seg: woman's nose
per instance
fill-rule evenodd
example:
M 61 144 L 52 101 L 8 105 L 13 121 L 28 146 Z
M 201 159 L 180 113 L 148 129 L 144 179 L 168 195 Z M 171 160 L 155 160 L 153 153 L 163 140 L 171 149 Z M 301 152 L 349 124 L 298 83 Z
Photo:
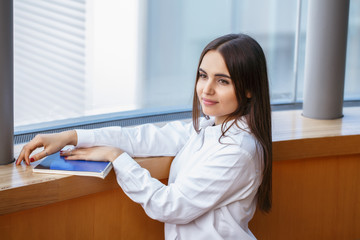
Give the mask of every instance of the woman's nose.
M 213 82 L 209 79 L 206 83 L 203 89 L 203 91 L 204 93 L 209 95 L 214 93 L 214 89 Z

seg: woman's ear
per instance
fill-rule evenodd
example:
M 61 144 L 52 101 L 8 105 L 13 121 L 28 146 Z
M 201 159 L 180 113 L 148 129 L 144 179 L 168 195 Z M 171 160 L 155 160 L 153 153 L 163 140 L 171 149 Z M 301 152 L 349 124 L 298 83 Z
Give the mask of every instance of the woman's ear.
M 251 95 L 250 91 L 246 91 L 246 96 L 249 100 L 252 96 L 252 93 Z

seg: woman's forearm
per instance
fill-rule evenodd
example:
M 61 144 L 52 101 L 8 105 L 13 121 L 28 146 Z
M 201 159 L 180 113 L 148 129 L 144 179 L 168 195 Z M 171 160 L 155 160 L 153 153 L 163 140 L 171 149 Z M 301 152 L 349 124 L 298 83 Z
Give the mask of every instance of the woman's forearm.
M 62 139 L 64 139 L 65 143 L 65 145 L 72 145 L 76 146 L 78 141 L 77 134 L 75 130 L 68 130 L 70 131 L 65 131 L 61 133 L 63 135 Z

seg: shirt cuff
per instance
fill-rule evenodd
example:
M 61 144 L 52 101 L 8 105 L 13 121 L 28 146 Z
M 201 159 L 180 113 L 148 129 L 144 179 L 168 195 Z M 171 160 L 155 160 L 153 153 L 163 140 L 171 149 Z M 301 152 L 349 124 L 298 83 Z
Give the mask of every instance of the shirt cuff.
M 76 147 L 91 147 L 95 145 L 95 135 L 93 131 L 92 130 L 88 130 L 76 129 L 77 137 L 77 143 Z
M 131 157 L 125 152 L 124 152 L 112 162 L 114 169 L 118 177 L 120 177 L 128 174 L 130 170 L 134 168 L 135 167 L 139 167 L 140 165 Z

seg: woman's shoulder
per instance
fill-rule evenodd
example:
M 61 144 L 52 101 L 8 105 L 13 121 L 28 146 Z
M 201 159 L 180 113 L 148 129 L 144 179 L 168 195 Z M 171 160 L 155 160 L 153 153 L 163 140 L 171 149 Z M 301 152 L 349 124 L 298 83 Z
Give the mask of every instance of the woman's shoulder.
M 220 141 L 225 144 L 233 145 L 234 147 L 239 148 L 239 150 L 248 152 L 251 156 L 257 153 L 258 146 L 258 142 L 256 138 L 251 132 L 245 120 L 243 119 L 238 119 L 240 120 L 235 120 L 229 129 L 225 134 Z
M 258 142 L 255 136 L 251 132 L 249 127 L 246 121 L 245 117 L 235 120 L 228 121 L 227 123 L 214 126 L 215 121 L 214 118 L 208 118 L 210 119 L 202 118 L 200 120 L 200 129 L 205 130 L 207 139 L 211 138 L 215 142 L 220 143 L 218 144 L 232 145 L 242 150 L 246 150 L 251 153 L 255 153 L 257 146 Z

